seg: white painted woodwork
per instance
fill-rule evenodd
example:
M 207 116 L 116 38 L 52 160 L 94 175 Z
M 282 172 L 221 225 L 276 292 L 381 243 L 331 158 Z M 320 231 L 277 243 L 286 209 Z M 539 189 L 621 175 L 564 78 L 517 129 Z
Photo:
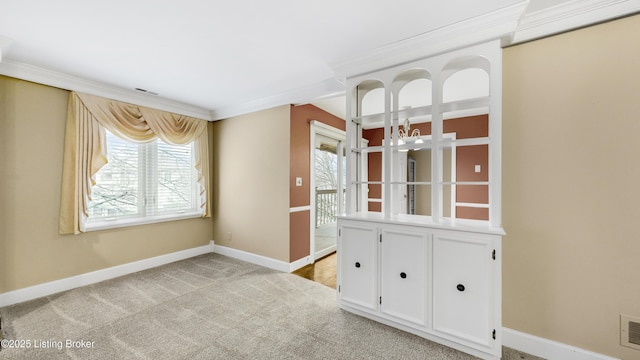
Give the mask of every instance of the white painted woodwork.
M 504 232 L 501 227 L 501 141 L 502 55 L 499 40 L 489 42 L 347 78 L 347 171 L 346 214 L 339 218 L 338 263 L 338 303 L 344 309 L 455 348 L 485 359 L 499 359 L 501 355 L 501 243 Z M 488 144 L 488 181 L 458 181 L 455 169 L 456 147 Z M 456 218 L 456 185 L 487 185 L 489 189 L 488 220 L 475 220 Z M 488 136 L 458 139 L 454 133 L 444 134 L 444 120 L 471 114 L 488 114 Z M 430 151 L 430 177 L 412 181 L 407 180 L 407 149 Z M 407 138 L 407 144 L 399 143 L 399 127 L 407 117 L 412 123 L 431 122 L 431 134 L 420 144 Z M 430 198 L 421 193 L 422 208 L 429 206 L 421 215 L 406 214 L 406 186 L 416 184 L 430 185 Z M 423 101 L 416 107 L 405 109 L 400 106 L 409 100 L 402 97 L 402 89 L 415 80 L 431 85 L 422 91 Z M 362 146 L 363 131 L 376 128 L 383 138 L 381 145 Z M 369 186 L 381 187 L 380 212 L 369 212 L 369 204 L 375 204 L 369 193 Z M 466 86 L 458 80 L 463 79 L 479 91 L 455 91 L 447 80 L 455 76 L 458 88 Z M 368 156 L 373 153 L 381 154 L 374 161 L 380 161 L 381 174 L 370 173 Z M 467 79 L 461 74 L 475 74 Z
M 494 235 L 486 236 L 477 235 L 473 237 L 452 232 L 451 233 L 434 235 L 433 242 L 433 290 L 434 294 L 433 315 L 433 322 L 434 330 L 440 333 L 452 336 L 491 349 L 493 338 L 492 332 L 494 328 L 492 315 L 494 296 L 493 271 L 493 251 L 495 247 Z
M 338 303 L 341 308 L 369 318 L 384 323 L 485 359 L 499 359 L 501 355 L 501 268 L 499 256 L 501 248 L 501 234 L 495 233 L 461 231 L 441 228 L 428 225 L 405 224 L 397 221 L 375 221 L 375 217 L 370 218 L 345 216 L 338 219 L 340 235 L 338 241 Z M 494 249 L 497 255 L 495 261 L 493 255 Z M 458 285 L 465 286 L 462 292 Z
M 351 225 L 347 224 L 339 228 L 340 234 L 338 241 L 338 266 L 341 270 L 339 277 L 339 281 L 341 285 L 341 290 L 339 293 L 340 301 L 369 310 L 377 310 L 377 279 L 376 275 L 378 267 L 378 263 L 377 228 L 356 223 Z M 346 242 L 341 242 L 340 239 L 350 239 Z
M 380 272 L 381 290 L 381 312 L 399 319 L 408 321 L 419 326 L 424 326 L 426 319 L 427 281 L 428 233 L 401 228 L 390 227 L 381 229 L 381 268 Z
M 437 149 L 432 151 L 431 170 L 432 181 L 431 194 L 431 222 L 437 223 L 446 222 L 456 212 L 444 213 L 444 202 L 454 204 L 448 208 L 455 209 L 455 199 L 443 199 L 443 185 L 455 189 L 456 182 L 444 181 L 442 159 L 444 147 L 468 146 L 475 143 L 487 143 L 489 147 L 489 181 L 481 183 L 489 186 L 489 226 L 499 229 L 501 224 L 500 200 L 501 196 L 501 104 L 502 64 L 500 42 L 496 40 L 466 48 L 347 79 L 348 102 L 347 137 L 348 160 L 347 173 L 347 214 L 368 210 L 368 201 L 367 180 L 364 180 L 367 170 L 361 166 L 366 162 L 368 152 L 382 152 L 382 213 L 388 218 L 402 212 L 398 200 L 399 185 L 407 185 L 406 179 L 399 179 L 401 161 L 397 155 L 399 150 L 408 149 L 408 145 L 398 145 L 397 131 L 401 118 L 410 117 L 416 122 L 430 121 L 432 132 L 430 141 L 425 141 L 421 148 Z M 485 71 L 489 96 L 478 99 L 461 99 L 444 103 L 444 86 L 448 78 L 467 69 Z M 460 110 L 466 115 L 486 113 L 489 117 L 489 137 L 456 140 L 443 133 L 444 120 L 461 115 Z M 431 96 L 431 105 L 408 109 L 399 109 L 398 93 L 404 84 L 413 79 L 422 79 L 426 76 L 430 78 L 433 87 L 423 95 Z M 384 130 L 384 140 L 381 146 L 362 147 L 355 145 L 360 143 L 363 130 L 382 126 Z M 383 113 L 366 113 L 368 95 L 384 91 L 382 98 L 375 97 L 380 103 Z

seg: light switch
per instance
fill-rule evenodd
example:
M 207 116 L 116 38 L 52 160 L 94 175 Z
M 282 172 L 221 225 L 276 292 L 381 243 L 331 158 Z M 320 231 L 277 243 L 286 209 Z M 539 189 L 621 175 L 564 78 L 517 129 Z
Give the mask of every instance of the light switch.
M 481 165 L 475 165 L 475 171 L 476 173 L 480 173 L 481 171 Z
M 296 177 L 296 186 L 300 187 L 301 185 L 302 187 L 302 178 L 300 177 Z

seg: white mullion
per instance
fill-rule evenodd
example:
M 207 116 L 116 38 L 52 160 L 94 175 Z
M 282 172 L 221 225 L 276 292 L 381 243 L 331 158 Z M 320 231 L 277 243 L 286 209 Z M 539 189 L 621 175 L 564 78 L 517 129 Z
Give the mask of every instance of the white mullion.
M 359 161 L 359 168 L 360 174 L 359 178 L 362 182 L 359 186 L 361 197 L 361 211 L 368 212 L 369 210 L 368 197 L 369 199 L 368 184 L 368 156 L 366 152 L 361 152 L 358 157 Z M 362 129 L 360 126 L 359 128 L 360 135 L 356 139 L 358 142 L 358 146 L 364 148 L 369 145 L 367 139 L 362 139 L 362 134 L 361 136 Z
M 391 196 L 389 200 L 393 199 L 396 201 L 390 201 L 392 214 L 396 214 L 401 213 L 400 200 L 400 191 L 398 183 L 403 180 L 400 175 L 402 171 L 400 168 L 401 163 L 398 149 L 399 143 L 399 114 L 398 110 L 399 92 L 392 86 L 390 86 L 390 90 L 393 107 L 390 111 L 392 115 L 391 123 L 392 135 L 391 141 L 394 146 L 391 154 L 392 160 L 392 170 L 390 179 L 388 180 L 391 190 Z
M 489 145 L 490 143 L 490 138 L 488 137 L 481 137 L 477 138 L 473 138 L 459 139 L 455 140 L 456 147 L 457 146 L 470 146 L 485 145 Z
M 451 149 L 451 173 L 450 177 L 453 184 L 451 185 L 450 206 L 450 218 L 454 220 L 457 216 L 456 208 L 457 196 L 456 179 L 457 181 L 457 160 L 456 133 L 452 133 L 453 141 Z
M 502 163 L 501 159 L 502 147 L 502 110 L 501 106 L 502 92 L 502 49 L 498 46 L 493 46 L 490 51 L 493 53 L 491 57 L 489 73 L 490 100 L 489 113 L 489 137 L 491 140 L 489 147 L 489 173 L 489 181 L 491 184 L 489 187 L 489 222 L 494 227 L 501 227 L 501 195 Z
M 432 219 L 437 223 L 441 223 L 443 208 L 443 190 L 442 163 L 443 161 L 440 143 L 442 139 L 443 125 L 441 109 L 442 97 L 442 86 L 439 72 L 432 75 L 432 134 L 431 169 L 432 183 L 435 185 L 431 187 L 432 199 L 431 209 L 432 213 Z
M 391 117 L 390 104 L 391 100 L 389 84 L 384 83 L 384 107 L 385 111 L 384 116 L 384 136 L 383 145 L 384 149 L 383 154 L 383 172 L 382 176 L 383 186 L 382 193 L 383 205 L 382 203 L 383 208 L 384 218 L 390 218 L 392 211 L 391 185 L 392 177 L 392 149 L 391 145 L 392 141 L 391 132 Z
M 357 165 L 356 157 L 361 155 L 353 155 L 352 150 L 357 146 L 354 146 L 352 138 L 355 137 L 352 124 L 353 118 L 352 114 L 353 94 L 353 88 L 351 91 L 347 90 L 346 96 L 352 98 L 347 98 L 346 105 L 346 117 L 345 121 L 346 129 L 346 147 L 347 151 L 346 156 L 347 156 L 346 177 L 346 207 L 345 212 L 348 214 L 354 213 L 357 207 L 355 204 L 356 202 L 354 198 L 356 191 L 354 181 L 357 180 L 354 171 Z
M 145 216 L 155 215 L 157 207 L 157 191 L 158 175 L 157 170 L 158 166 L 157 147 L 157 140 L 144 144 L 145 150 L 145 159 L 146 157 L 144 173 L 145 179 L 144 183 L 146 203 L 145 212 Z
M 356 198 L 353 205 L 356 210 L 363 212 L 368 211 L 368 188 L 366 184 L 360 184 L 355 187 Z M 354 168 L 356 171 L 353 180 L 358 181 L 364 178 L 364 174 L 369 170 L 364 164 L 367 157 L 363 152 L 356 154 Z M 355 95 L 356 103 L 356 108 L 350 110 L 352 115 L 358 117 L 362 117 L 362 101 L 367 92 L 360 90 L 360 84 L 358 84 L 356 88 L 356 94 L 352 94 L 352 99 Z M 356 125 L 355 132 L 350 139 L 352 142 L 352 147 L 360 148 L 362 145 L 358 139 L 362 139 L 363 125 L 364 120 L 361 119 Z
M 147 196 L 145 191 L 146 187 L 146 176 L 145 174 L 147 165 L 147 155 L 146 144 L 137 144 L 138 154 L 138 164 L 137 175 L 138 183 L 137 196 L 138 200 L 137 204 L 138 208 L 138 216 L 142 217 L 146 216 L 146 209 L 148 201 Z

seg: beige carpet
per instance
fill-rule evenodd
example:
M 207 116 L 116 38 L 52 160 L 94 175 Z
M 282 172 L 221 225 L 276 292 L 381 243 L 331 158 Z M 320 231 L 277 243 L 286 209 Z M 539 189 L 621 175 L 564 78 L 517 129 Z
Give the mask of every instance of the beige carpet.
M 216 254 L 209 254 L 36 300 L 0 309 L 5 339 L 29 342 L 30 349 L 11 348 L 0 351 L 0 359 L 233 359 L 474 359 L 468 355 L 340 310 L 336 304 L 335 290 L 291 274 L 277 272 Z M 535 359 L 506 348 L 503 359 Z M 80 344 L 91 348 L 77 348 Z

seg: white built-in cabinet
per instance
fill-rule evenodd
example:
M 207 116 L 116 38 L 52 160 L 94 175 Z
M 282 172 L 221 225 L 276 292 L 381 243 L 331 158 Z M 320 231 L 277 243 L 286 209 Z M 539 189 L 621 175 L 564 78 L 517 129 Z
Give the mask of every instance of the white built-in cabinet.
M 482 358 L 493 359 L 500 358 L 501 351 L 500 328 L 501 240 L 501 234 L 467 232 L 412 224 L 404 225 L 392 222 L 342 218 L 339 222 L 338 263 L 338 299 L 342 308 L 472 354 Z
M 428 263 L 428 233 L 408 228 L 390 226 L 379 228 L 381 242 L 379 246 L 380 260 L 380 270 L 379 275 L 380 283 L 379 296 L 380 312 L 404 322 L 421 326 L 425 325 L 427 305 L 427 285 L 428 273 L 426 268 Z
M 485 359 L 499 359 L 501 355 L 501 243 L 504 233 L 501 227 L 501 50 L 498 40 L 407 63 L 347 78 L 347 168 L 346 213 L 338 218 L 338 304 L 344 309 L 410 332 Z

